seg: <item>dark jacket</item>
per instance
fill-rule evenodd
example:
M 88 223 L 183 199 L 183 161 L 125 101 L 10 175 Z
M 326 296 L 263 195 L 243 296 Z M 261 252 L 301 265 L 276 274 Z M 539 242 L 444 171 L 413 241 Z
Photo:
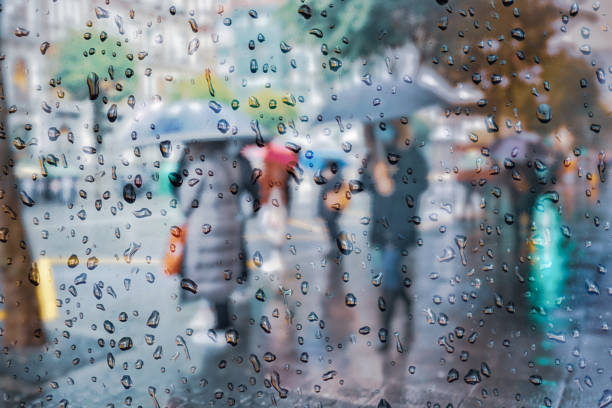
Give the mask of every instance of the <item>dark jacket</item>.
M 416 225 L 421 222 L 418 217 L 419 201 L 421 195 L 428 187 L 427 175 L 429 170 L 421 148 L 414 145 L 402 150 L 394 146 L 385 148 L 385 158 L 390 154 L 399 155 L 399 160 L 394 164 L 386 163 L 389 167 L 396 171 L 391 175 L 394 185 L 394 189 L 390 196 L 384 197 L 377 192 L 372 175 L 369 175 L 369 181 L 372 198 L 370 241 L 374 246 L 383 246 L 388 243 L 400 248 L 405 248 L 416 244 Z

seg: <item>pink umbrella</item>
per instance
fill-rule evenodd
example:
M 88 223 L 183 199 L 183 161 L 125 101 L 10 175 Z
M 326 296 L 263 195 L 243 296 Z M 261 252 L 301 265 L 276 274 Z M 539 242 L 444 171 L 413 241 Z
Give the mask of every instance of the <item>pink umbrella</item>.
M 242 151 L 243 156 L 251 160 L 255 159 L 262 160 L 285 166 L 298 160 L 298 155 L 284 146 L 274 141 L 266 144 L 263 148 L 253 144 L 248 145 L 243 148 Z

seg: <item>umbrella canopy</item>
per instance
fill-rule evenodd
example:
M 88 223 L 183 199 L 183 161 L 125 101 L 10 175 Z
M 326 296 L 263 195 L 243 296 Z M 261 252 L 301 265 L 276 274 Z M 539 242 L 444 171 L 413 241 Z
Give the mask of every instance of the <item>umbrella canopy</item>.
M 419 84 L 392 81 L 388 80 L 376 86 L 363 84 L 337 92 L 335 100 L 328 104 L 322 111 L 323 117 L 327 120 L 333 120 L 338 116 L 343 119 L 352 119 L 365 120 L 369 118 L 379 118 L 382 114 L 386 118 L 395 118 L 408 115 L 413 112 L 429 106 L 441 104 L 444 100 L 435 93 Z
M 531 133 L 518 133 L 498 140 L 492 145 L 490 153 L 492 158 L 498 161 L 502 161 L 508 158 L 517 161 L 526 161 L 532 158 L 531 156 L 544 153 L 544 149 L 537 134 Z
M 298 154 L 291 150 L 287 147 L 279 143 L 273 141 L 262 147 L 260 147 L 254 144 L 247 145 L 241 150 L 244 157 L 250 160 L 255 160 L 273 162 L 285 166 L 297 160 Z
M 141 144 L 154 143 L 167 138 L 173 142 L 188 142 L 221 141 L 233 138 L 255 138 L 255 132 L 252 128 L 251 120 L 243 115 L 234 111 L 229 107 L 216 101 L 183 101 L 167 105 L 160 103 L 136 113 L 134 119 L 127 123 L 121 134 L 122 138 L 135 132 Z
M 348 119 L 369 120 L 383 117 L 389 119 L 407 116 L 421 109 L 431 106 L 475 102 L 481 95 L 480 91 L 466 87 L 455 88 L 433 71 L 422 69 L 415 80 L 407 77 L 400 79 L 390 77 L 379 82 L 375 82 L 370 78 L 365 78 L 357 84 L 351 84 L 333 93 L 333 100 L 321 109 L 321 114 L 325 120 L 335 120 L 337 116 L 344 120 Z
M 300 164 L 305 168 L 313 169 L 315 171 L 320 170 L 333 161 L 340 169 L 346 166 L 345 154 L 338 149 L 318 149 L 315 151 L 308 151 L 301 155 L 300 156 Z

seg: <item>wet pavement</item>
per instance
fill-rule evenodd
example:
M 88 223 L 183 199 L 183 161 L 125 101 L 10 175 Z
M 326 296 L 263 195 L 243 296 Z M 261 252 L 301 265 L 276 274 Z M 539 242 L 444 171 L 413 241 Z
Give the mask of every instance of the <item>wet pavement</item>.
M 178 220 L 170 208 L 164 217 L 157 207 L 151 220 L 117 217 L 117 224 L 71 221 L 69 211 L 58 206 L 51 212 L 67 221 L 59 233 L 69 236 L 76 225 L 75 242 L 84 234 L 113 234 L 118 225 L 125 235 L 105 248 L 96 248 L 100 263 L 74 296 L 68 293 L 75 275 L 61 260 L 52 264 L 58 299 L 64 299 L 57 318 L 47 322 L 49 345 L 23 354 L 7 349 L 0 355 L 2 406 L 90 406 L 195 407 L 212 405 L 330 407 L 438 406 L 443 407 L 596 407 L 610 384 L 610 354 L 608 298 L 612 284 L 600 266 L 610 262 L 609 210 L 597 205 L 587 218 L 572 220 L 572 247 L 566 247 L 568 277 L 557 307 L 549 307 L 545 317 L 524 294 L 532 292 L 538 277 L 530 272 L 529 259 L 519 262 L 512 255 L 514 229 L 499 222 L 499 216 L 485 209 L 479 219 L 461 219 L 448 210 L 444 196 L 423 203 L 422 246 L 412 248 L 405 257 L 412 283 L 407 289 L 414 304 L 409 311 L 399 302 L 388 335 L 389 347 L 383 348 L 378 336 L 383 316 L 376 303 L 383 290 L 372 283 L 372 271 L 377 269 L 361 220 L 368 215 L 368 194 L 357 195 L 341 221 L 341 228 L 353 239 L 353 253 L 339 257 L 339 264 L 325 256 L 331 246 L 323 224 L 307 201 L 295 200 L 283 249 L 285 268 L 267 272 L 264 263 L 272 254 L 257 218 L 250 220 L 247 231 L 249 255 L 259 250 L 265 260 L 261 269 L 250 261 L 251 277 L 233 298 L 234 326 L 241 336 L 235 348 L 225 342 L 223 331 L 216 334 L 216 343 L 208 329 L 214 325 L 210 316 L 197 323 L 192 320 L 203 305 L 182 300 L 178 278 L 164 276 L 160 269 L 165 244 L 156 231 L 166 230 Z M 46 257 L 66 255 L 65 249 L 37 240 Z M 457 235 L 467 236 L 464 266 L 455 241 Z M 122 254 L 134 241 L 141 247 L 128 263 Z M 91 294 L 95 281 L 105 282 L 101 300 Z M 146 325 L 154 309 L 161 315 L 157 328 Z M 116 343 L 129 336 L 134 346 L 123 352 Z M 345 295 L 351 292 L 357 299 L 356 307 L 345 306 Z M 270 334 L 259 325 L 264 314 L 270 322 Z M 253 298 L 258 288 L 266 293 L 265 303 Z M 111 320 L 116 328 L 111 334 L 103 328 L 105 320 Z M 106 288 L 113 287 L 115 296 L 111 296 Z M 330 295 L 330 276 L 335 285 Z

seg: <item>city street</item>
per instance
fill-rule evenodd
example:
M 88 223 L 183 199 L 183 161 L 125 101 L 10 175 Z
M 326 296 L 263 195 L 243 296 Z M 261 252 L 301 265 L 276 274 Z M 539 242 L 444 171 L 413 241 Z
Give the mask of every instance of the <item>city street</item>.
M 612 93 L 611 30 L 612 0 L 342 0 L 338 1 L 238 0 L 26 0 L 0 4 L 0 408 L 175 408 L 226 407 L 339 408 L 612 408 L 612 204 Z
M 602 358 L 612 345 L 608 339 L 609 313 L 594 315 L 589 310 L 605 310 L 609 279 L 596 268 L 610 262 L 608 216 L 602 205 L 600 227 L 584 221 L 573 233 L 576 245 L 568 261 L 573 274 L 562 304 L 565 317 L 558 322 L 551 311 L 548 319 L 535 318 L 526 299 L 512 298 L 516 291 L 510 287 L 517 284 L 526 291 L 530 283 L 515 283 L 511 272 L 502 272 L 497 260 L 508 240 L 485 233 L 488 219 L 455 219 L 445 197 L 432 186 L 432 194 L 423 196 L 421 231 L 423 243 L 408 255 L 413 270 L 409 289 L 415 305 L 408 315 L 399 301 L 389 337 L 390 347 L 383 351 L 378 336 L 382 316 L 376 304 L 382 289 L 372 284 L 373 263 L 361 219 L 368 216 L 368 193 L 356 195 L 340 222 L 353 241 L 354 251 L 341 257 L 340 270 L 350 276 L 333 296 L 326 295 L 332 264 L 323 260 L 330 245 L 322 223 L 307 200 L 310 188 L 306 183 L 297 191 L 287 232 L 285 260 L 289 273 L 279 275 L 263 271 L 270 250 L 256 218 L 249 221 L 247 232 L 249 255 L 259 251 L 264 261 L 260 268 L 250 260 L 251 277 L 245 286 L 235 293 L 233 311 L 240 340 L 235 348 L 226 343 L 222 332 L 213 341 L 207 327 L 193 326 L 192 318 L 203 305 L 181 301 L 180 278 L 166 276 L 160 271 L 169 227 L 180 221 L 175 209 L 169 208 L 161 199 L 150 206 L 151 217 L 136 219 L 126 207 L 110 223 L 104 214 L 89 213 L 87 223 L 71 216 L 79 211 L 55 204 L 27 213 L 27 220 L 50 213 L 49 239 L 32 238 L 40 259 L 50 259 L 58 316 L 46 322 L 49 345 L 22 358 L 13 352 L 2 356 L 4 401 L 23 401 L 28 406 L 56 406 L 65 400 L 72 406 L 155 406 L 201 406 L 210 403 L 249 406 L 378 406 L 382 398 L 392 406 L 562 406 L 596 406 L 607 388 L 611 363 Z M 98 266 L 88 270 L 81 237 L 87 235 L 93 241 L 91 255 L 98 257 Z M 463 266 L 454 241 L 457 234 L 469 237 Z M 596 277 L 599 294 L 588 293 L 581 281 Z M 77 268 L 69 268 L 66 257 L 72 251 L 82 258 Z M 262 313 L 270 319 L 271 335 L 259 327 Z M 344 304 L 347 292 L 355 295 L 358 304 L 350 309 Z M 260 287 L 267 294 L 263 304 L 253 297 Z M 159 313 L 158 326 L 147 324 L 154 310 Z M 88 274 L 85 283 L 74 283 L 80 273 Z M 254 371 L 251 354 L 257 355 L 259 372 Z M 131 339 L 129 349 L 119 349 L 125 338 Z M 278 293 L 280 285 L 285 289 L 286 304 Z M 119 239 L 108 239 L 117 229 L 121 230 Z M 112 333 L 105 329 L 105 321 L 112 323 Z M 291 325 L 286 318 L 287 310 L 293 313 Z M 43 220 L 32 232 L 46 228 Z M 308 282 L 308 291 L 303 293 L 303 282 Z

